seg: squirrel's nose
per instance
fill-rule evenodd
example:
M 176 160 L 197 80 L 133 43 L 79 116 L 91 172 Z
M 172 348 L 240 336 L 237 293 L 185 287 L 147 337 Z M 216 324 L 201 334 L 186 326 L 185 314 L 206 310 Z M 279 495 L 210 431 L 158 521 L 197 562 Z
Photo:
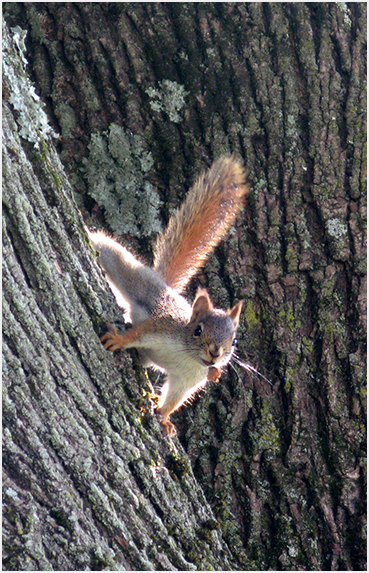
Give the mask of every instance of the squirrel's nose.
M 212 343 L 209 347 L 208 351 L 213 360 L 219 359 L 221 357 L 222 353 L 222 348 L 213 344 Z

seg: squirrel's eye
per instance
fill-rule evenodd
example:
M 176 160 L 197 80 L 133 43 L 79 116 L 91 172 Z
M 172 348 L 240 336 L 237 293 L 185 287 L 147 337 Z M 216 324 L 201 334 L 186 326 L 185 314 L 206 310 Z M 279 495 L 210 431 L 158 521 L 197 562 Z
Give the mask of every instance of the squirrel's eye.
M 196 328 L 193 335 L 195 337 L 199 337 L 201 334 L 203 330 L 203 325 L 201 322 Z
M 232 342 L 232 346 L 237 346 L 238 344 L 238 339 L 235 337 Z

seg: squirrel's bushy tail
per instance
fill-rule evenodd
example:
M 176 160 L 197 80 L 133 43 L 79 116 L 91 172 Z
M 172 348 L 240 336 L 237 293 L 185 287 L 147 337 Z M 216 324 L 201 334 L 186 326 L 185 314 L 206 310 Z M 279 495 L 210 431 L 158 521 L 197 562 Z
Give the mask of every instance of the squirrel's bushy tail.
M 234 221 L 237 214 L 242 207 L 248 188 L 246 184 L 244 170 L 240 162 L 233 157 L 224 156 L 215 161 L 207 172 L 201 175 L 189 192 L 184 202 L 170 220 L 167 228 L 158 238 L 154 252 L 154 268 L 164 279 L 169 286 L 179 291 L 183 290 L 191 278 L 204 263 L 208 255 L 224 236 Z

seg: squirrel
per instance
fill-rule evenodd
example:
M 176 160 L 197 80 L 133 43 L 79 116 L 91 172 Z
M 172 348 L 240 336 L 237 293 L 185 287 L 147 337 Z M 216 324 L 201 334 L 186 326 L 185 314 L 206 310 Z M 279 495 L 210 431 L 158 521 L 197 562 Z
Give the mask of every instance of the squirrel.
M 123 246 L 102 232 L 87 231 L 94 248 L 100 253 L 99 260 L 114 293 L 118 293 L 129 308 L 132 326 L 121 335 L 112 324 L 101 339 L 106 349 L 112 351 L 118 349 L 137 348 L 144 367 L 153 366 L 167 373 L 158 406 L 157 413 L 166 434 L 175 435 L 176 429 L 168 417 L 209 380 L 217 381 L 220 376 L 220 369 L 230 361 L 233 352 L 235 336 L 242 308 L 242 300 L 226 311 L 214 308 L 207 291 L 199 287 L 192 305 L 180 294 L 210 253 L 225 235 L 242 207 L 248 190 L 242 165 L 232 156 L 223 156 L 214 162 L 209 170 L 201 175 L 188 193 L 184 202 L 171 218 L 165 231 L 158 237 L 154 251 L 154 262 L 152 268 L 141 263 Z

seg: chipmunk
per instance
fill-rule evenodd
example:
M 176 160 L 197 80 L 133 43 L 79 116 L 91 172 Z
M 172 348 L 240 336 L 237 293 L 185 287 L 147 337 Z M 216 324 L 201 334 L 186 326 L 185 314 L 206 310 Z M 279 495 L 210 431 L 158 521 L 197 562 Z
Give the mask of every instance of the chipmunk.
M 243 204 L 247 189 L 243 167 L 234 157 L 223 157 L 217 160 L 206 173 L 202 174 L 189 192 L 183 204 L 171 218 L 165 231 L 159 236 L 154 249 L 154 263 L 152 268 L 141 263 L 123 246 L 102 232 L 88 232 L 91 241 L 96 250 L 100 252 L 99 261 L 113 290 L 120 294 L 129 308 L 132 327 L 119 335 L 113 325 L 101 338 L 107 350 L 137 348 L 144 367 L 153 366 L 167 373 L 157 411 L 166 434 L 173 435 L 177 432 L 168 417 L 209 380 L 219 380 L 220 369 L 230 361 L 233 351 L 233 344 L 242 308 L 242 300 L 227 311 L 215 309 L 206 290 L 199 288 L 192 306 L 180 294 L 203 263 L 208 255 L 225 235 Z

